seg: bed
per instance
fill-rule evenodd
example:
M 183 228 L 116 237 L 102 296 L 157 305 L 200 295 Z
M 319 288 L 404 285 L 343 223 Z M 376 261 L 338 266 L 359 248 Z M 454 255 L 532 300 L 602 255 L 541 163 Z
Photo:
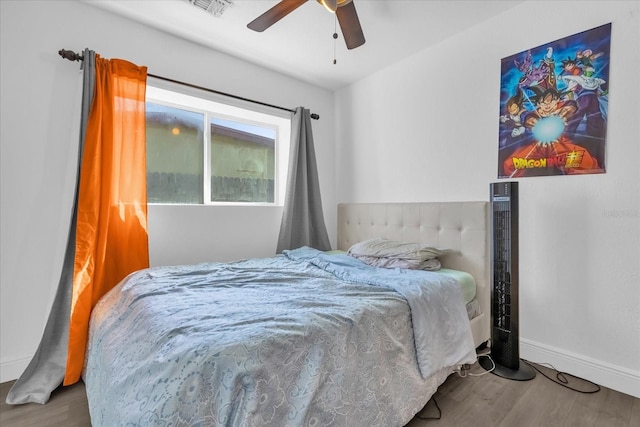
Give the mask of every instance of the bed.
M 449 202 L 439 203 L 339 204 L 337 250 L 329 253 L 303 247 L 269 258 L 180 266 L 155 267 L 133 273 L 101 299 L 93 311 L 84 374 L 92 426 L 354 426 L 402 426 L 409 422 L 458 365 L 475 362 L 475 348 L 489 339 L 487 202 Z M 444 272 L 375 268 L 346 253 L 354 244 L 375 238 L 427 244 L 450 251 L 438 257 Z M 469 274 L 475 281 L 475 294 L 465 297 L 455 273 Z M 472 315 L 467 300 L 480 308 Z

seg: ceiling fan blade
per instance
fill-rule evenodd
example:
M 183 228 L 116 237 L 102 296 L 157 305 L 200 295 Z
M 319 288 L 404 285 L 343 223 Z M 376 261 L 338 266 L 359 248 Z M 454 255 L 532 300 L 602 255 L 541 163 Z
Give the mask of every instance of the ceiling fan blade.
M 353 1 L 341 6 L 336 9 L 337 18 L 339 23 L 348 49 L 353 49 L 365 44 L 365 39 L 358 17 Z
M 254 20 L 247 25 L 248 28 L 258 32 L 262 32 L 280 20 L 307 1 L 308 0 L 282 0 L 277 4 Z

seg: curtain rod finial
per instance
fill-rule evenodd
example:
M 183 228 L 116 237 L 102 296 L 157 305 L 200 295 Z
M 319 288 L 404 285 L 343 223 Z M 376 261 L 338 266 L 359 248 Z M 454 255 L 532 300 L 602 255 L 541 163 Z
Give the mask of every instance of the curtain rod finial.
M 312 119 L 319 120 L 320 116 L 318 114 L 314 113 L 310 114 L 310 116 Z
M 82 55 L 69 50 L 61 49 L 58 53 L 62 58 L 67 59 L 71 61 L 80 61 L 84 59 Z

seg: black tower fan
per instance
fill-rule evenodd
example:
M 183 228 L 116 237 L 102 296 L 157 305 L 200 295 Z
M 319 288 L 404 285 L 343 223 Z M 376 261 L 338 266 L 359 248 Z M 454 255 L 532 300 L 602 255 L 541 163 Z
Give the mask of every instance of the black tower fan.
M 534 369 L 526 363 L 521 363 L 519 355 L 519 322 L 518 295 L 519 279 L 518 198 L 518 182 L 502 182 L 490 184 L 490 226 L 492 255 L 491 260 L 492 275 L 491 288 L 491 358 L 495 364 L 492 373 L 505 378 L 523 381 L 533 379 L 536 374 Z M 480 365 L 487 370 L 491 370 L 493 365 L 490 359 L 482 356 L 479 360 Z

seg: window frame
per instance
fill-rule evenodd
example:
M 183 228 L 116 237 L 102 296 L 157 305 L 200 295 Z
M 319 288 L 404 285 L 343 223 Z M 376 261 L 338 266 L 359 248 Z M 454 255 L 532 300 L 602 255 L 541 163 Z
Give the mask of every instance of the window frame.
M 162 105 L 203 114 L 203 145 L 203 203 L 195 203 L 147 202 L 152 205 L 215 206 L 283 206 L 285 197 L 291 139 L 291 113 L 263 106 L 246 101 L 238 100 L 202 90 L 149 78 L 147 82 L 146 93 L 146 102 Z M 270 128 L 275 131 L 274 202 L 211 201 L 211 134 L 210 129 L 211 117 L 242 123 L 249 125 Z

